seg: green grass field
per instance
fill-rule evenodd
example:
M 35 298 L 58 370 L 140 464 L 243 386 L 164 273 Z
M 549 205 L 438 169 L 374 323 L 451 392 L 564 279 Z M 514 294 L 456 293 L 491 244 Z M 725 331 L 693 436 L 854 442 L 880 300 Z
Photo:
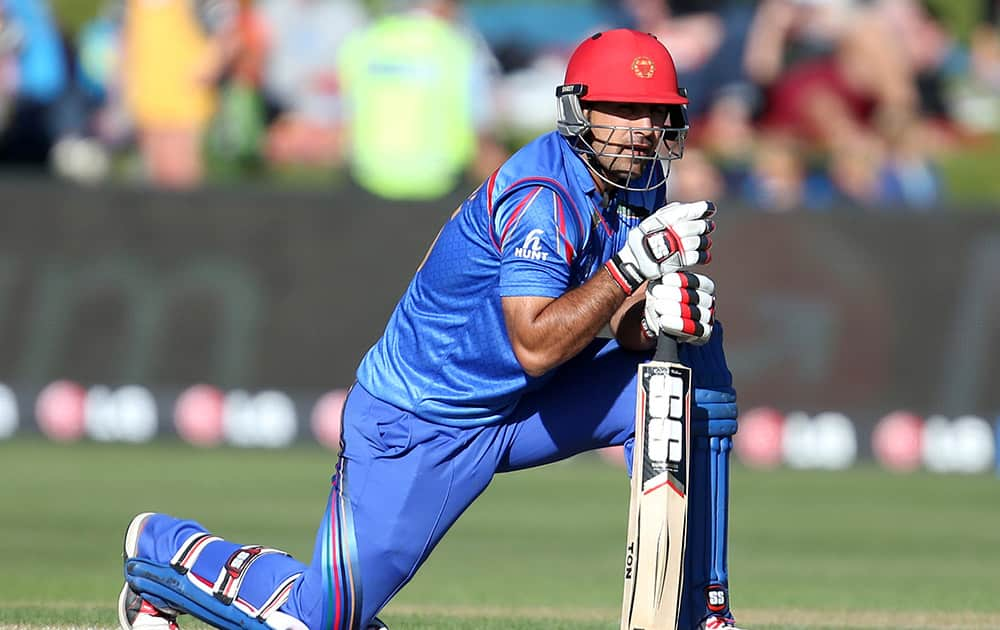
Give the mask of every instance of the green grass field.
M 731 527 L 731 589 L 738 620 L 751 629 L 890 628 L 1000 628 L 1000 480 L 990 476 L 893 475 L 864 466 L 846 473 L 734 470 Z M 217 533 L 240 542 L 269 544 L 306 558 L 325 498 L 333 454 L 313 447 L 283 451 L 199 450 L 179 445 L 130 447 L 90 444 L 67 446 L 22 440 L 0 443 L 0 627 L 115 627 L 115 598 L 121 585 L 119 551 L 122 529 L 135 512 L 154 509 L 197 519 Z M 500 477 L 459 522 L 411 584 L 404 589 L 382 615 L 393 629 L 616 629 L 628 485 L 622 472 L 589 455 L 563 463 Z

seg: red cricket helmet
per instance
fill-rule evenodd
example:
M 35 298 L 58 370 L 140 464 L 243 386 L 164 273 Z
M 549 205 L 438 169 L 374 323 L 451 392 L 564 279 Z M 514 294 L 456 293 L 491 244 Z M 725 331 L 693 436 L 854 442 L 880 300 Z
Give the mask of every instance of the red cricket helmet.
M 584 101 L 599 101 L 683 105 L 688 103 L 686 96 L 678 89 L 675 65 L 667 49 L 654 35 L 629 29 L 616 29 L 594 35 L 580 44 L 573 53 L 568 63 L 563 87 L 571 85 L 582 85 L 585 89 L 578 97 Z
M 616 29 L 593 35 L 578 46 L 569 59 L 564 84 L 557 87 L 557 128 L 585 158 L 597 175 L 612 185 L 629 190 L 648 190 L 664 184 L 670 161 L 682 157 L 688 126 L 686 107 L 688 101 L 686 90 L 678 87 L 675 65 L 667 49 L 654 35 L 629 29 Z M 630 179 L 625 182 L 615 181 L 590 158 L 615 155 L 592 146 L 588 132 L 596 128 L 584 113 L 583 104 L 589 102 L 636 103 L 666 105 L 669 112 L 666 125 L 652 128 L 661 139 L 655 154 L 645 159 L 651 162 L 662 160 L 665 164 L 664 178 L 655 178 L 653 168 L 646 168 L 646 184 L 638 185 Z

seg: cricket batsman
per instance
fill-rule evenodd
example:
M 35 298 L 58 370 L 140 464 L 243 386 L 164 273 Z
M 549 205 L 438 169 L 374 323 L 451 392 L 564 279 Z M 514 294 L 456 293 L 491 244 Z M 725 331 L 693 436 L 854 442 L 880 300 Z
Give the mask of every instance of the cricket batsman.
M 390 318 L 383 335 L 363 357 L 344 409 L 342 447 L 316 535 L 313 555 L 305 563 L 277 549 L 223 540 L 196 522 L 158 513 L 139 513 L 127 527 L 124 544 L 124 586 L 118 602 L 122 629 L 170 630 L 186 614 L 226 630 L 378 630 L 386 626 L 375 616 L 410 580 L 458 517 L 486 488 L 495 474 L 547 464 L 588 450 L 624 444 L 629 462 L 634 428 L 637 365 L 651 358 L 658 334 L 673 335 L 680 343 L 680 360 L 692 368 L 694 385 L 689 536 L 681 625 L 685 630 L 735 628 L 729 605 L 726 547 L 729 453 L 737 415 L 735 394 L 723 351 L 722 327 L 715 320 L 715 286 L 709 277 L 693 271 L 709 261 L 715 209 L 713 202 L 667 203 L 665 187 L 672 160 L 681 159 L 688 130 L 686 92 L 678 87 L 673 60 L 664 45 L 650 34 L 619 28 L 583 40 L 568 62 L 564 83 L 556 88 L 557 128 L 527 144 L 470 194 L 443 227 Z M 386 264 L 407 264 L 383 250 Z M 607 326 L 614 338 L 597 336 Z

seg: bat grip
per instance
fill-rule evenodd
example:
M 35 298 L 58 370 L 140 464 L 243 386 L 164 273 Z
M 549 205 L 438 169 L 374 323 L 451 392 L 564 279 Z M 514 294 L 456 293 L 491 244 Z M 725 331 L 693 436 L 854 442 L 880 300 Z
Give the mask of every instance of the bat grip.
M 675 363 L 679 362 L 678 355 L 678 347 L 677 340 L 672 336 L 661 333 L 658 337 L 657 344 L 654 356 L 655 361 L 671 362 Z

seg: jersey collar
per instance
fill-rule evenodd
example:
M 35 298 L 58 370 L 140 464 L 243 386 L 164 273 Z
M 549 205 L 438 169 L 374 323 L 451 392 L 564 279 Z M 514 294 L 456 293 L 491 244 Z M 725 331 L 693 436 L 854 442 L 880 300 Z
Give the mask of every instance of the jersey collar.
M 627 191 L 614 188 L 609 193 L 610 202 L 607 203 L 602 194 L 598 189 L 591 172 L 581 155 L 574 151 L 568 139 L 557 132 L 551 132 L 559 136 L 559 145 L 567 171 L 572 173 L 580 190 L 584 192 L 602 212 L 609 208 L 616 208 L 620 202 L 645 208 L 655 207 L 654 203 L 658 193 L 654 191 L 644 193 L 640 192 Z

